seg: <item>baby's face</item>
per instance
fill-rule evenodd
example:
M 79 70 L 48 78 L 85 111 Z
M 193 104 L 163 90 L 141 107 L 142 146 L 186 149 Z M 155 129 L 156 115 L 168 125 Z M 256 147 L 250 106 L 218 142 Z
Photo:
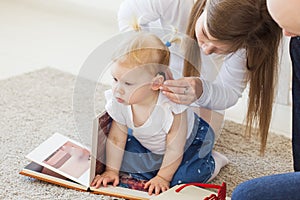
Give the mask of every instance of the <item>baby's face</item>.
M 144 68 L 139 66 L 132 68 L 125 67 L 120 64 L 116 62 L 111 65 L 111 72 L 113 79 L 112 89 L 114 96 L 117 100 L 120 103 L 129 105 L 134 104 L 140 103 L 148 96 L 153 93 L 151 87 L 152 83 L 153 75 Z

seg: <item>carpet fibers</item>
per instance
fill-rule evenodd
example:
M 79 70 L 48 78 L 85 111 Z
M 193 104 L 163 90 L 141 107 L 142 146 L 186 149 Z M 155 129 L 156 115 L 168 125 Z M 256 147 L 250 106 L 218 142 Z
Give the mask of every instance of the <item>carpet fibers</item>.
M 81 137 L 77 130 L 77 126 L 74 119 L 73 100 L 74 85 L 76 78 L 72 75 L 50 68 L 44 68 L 44 69 L 8 79 L 0 81 L 0 143 L 0 174 L 1 178 L 0 187 L 0 199 L 99 199 L 117 199 L 110 197 L 90 194 L 86 192 L 80 192 L 46 183 L 19 175 L 19 172 L 29 161 L 24 157 L 32 150 L 55 132 L 58 132 L 80 142 Z M 237 184 L 249 179 L 265 175 L 292 171 L 291 139 L 271 133 L 268 141 L 266 155 L 263 157 L 259 156 L 259 142 L 255 139 L 247 140 L 243 138 L 244 126 L 232 122 L 226 121 L 222 133 L 217 142 L 215 149 L 228 157 L 230 162 L 212 182 L 218 185 L 224 181 L 228 184 L 228 196 L 230 196 L 233 189 Z M 96 96 L 97 103 L 94 110 L 99 110 L 103 109 L 104 104 L 102 96 Z

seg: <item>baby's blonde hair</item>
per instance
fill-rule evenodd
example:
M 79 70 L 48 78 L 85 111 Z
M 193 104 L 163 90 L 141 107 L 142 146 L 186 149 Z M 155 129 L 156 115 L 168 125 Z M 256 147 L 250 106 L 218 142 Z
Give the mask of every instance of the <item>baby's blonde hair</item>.
M 143 67 L 154 75 L 155 75 L 159 72 L 165 72 L 168 67 L 170 59 L 170 51 L 166 46 L 156 35 L 146 32 L 138 32 L 133 34 L 133 36 L 128 39 L 122 44 L 117 52 L 117 54 L 114 59 L 114 62 L 116 62 L 124 67 L 128 68 Z

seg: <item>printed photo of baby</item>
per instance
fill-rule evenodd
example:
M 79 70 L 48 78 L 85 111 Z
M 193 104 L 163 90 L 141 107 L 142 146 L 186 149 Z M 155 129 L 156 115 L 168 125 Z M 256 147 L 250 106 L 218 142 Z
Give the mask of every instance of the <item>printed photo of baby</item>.
M 79 146 L 73 143 L 68 141 L 51 155 L 46 159 L 43 162 L 63 172 L 76 178 L 78 178 L 81 176 L 89 169 L 90 165 L 90 152 L 86 149 Z

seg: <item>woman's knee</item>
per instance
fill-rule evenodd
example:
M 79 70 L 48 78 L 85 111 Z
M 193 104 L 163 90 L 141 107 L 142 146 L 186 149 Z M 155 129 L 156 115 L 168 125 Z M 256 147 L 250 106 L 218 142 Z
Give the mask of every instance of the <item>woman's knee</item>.
M 232 194 L 231 200 L 257 200 L 256 192 L 252 190 L 256 190 L 255 184 L 252 179 L 248 181 L 244 182 L 238 185 L 234 190 Z

